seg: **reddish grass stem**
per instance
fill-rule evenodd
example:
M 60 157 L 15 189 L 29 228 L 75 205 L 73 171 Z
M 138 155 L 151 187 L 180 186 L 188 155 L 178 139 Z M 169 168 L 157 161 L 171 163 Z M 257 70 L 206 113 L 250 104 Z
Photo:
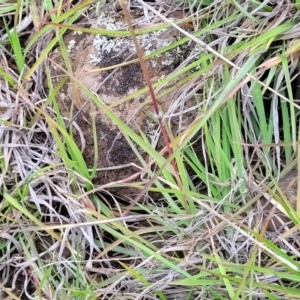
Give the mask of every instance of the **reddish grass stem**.
M 155 94 L 150 78 L 143 56 L 143 52 L 138 43 L 131 21 L 131 19 L 128 7 L 128 2 L 125 0 L 120 0 L 120 4 L 123 9 L 128 26 L 136 49 L 137 54 L 143 73 L 145 80 L 147 84 L 152 101 L 153 108 L 156 118 L 157 116 L 158 121 L 163 137 L 165 143 L 167 148 L 167 150 L 170 156 L 172 155 L 172 151 L 169 138 L 163 124 L 161 114 L 160 116 L 159 106 Z M 144 193 L 140 193 L 127 209 L 124 214 L 125 216 L 129 210 L 135 205 Z M 174 174 L 178 182 L 179 179 L 177 166 L 174 159 L 172 159 L 171 162 L 174 170 Z

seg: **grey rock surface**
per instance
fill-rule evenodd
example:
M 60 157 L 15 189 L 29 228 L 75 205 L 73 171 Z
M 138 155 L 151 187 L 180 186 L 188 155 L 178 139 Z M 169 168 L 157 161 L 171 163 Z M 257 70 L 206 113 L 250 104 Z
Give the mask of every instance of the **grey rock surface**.
M 122 168 L 118 166 L 131 164 L 142 165 L 121 131 L 78 85 L 78 81 L 97 96 L 100 101 L 136 133 L 143 132 L 155 148 L 161 149 L 164 144 L 159 136 L 158 125 L 153 118 L 153 110 L 148 93 L 144 93 L 131 98 L 132 94 L 146 86 L 143 74 L 139 62 L 134 62 L 116 69 L 104 70 L 102 69 L 119 64 L 125 63 L 136 58 L 135 48 L 130 36 L 126 37 L 113 37 L 101 34 L 97 35 L 77 32 L 73 32 L 66 36 L 64 40 L 72 67 L 72 75 L 76 80 L 68 80 L 59 92 L 57 98 L 61 114 L 70 120 L 80 108 L 81 112 L 75 120 L 78 130 L 74 127 L 74 139 L 82 150 L 88 167 L 93 167 L 95 159 L 95 149 L 92 124 L 94 117 L 97 131 L 97 145 L 99 154 L 97 167 L 103 171 L 98 171 L 93 182 L 100 185 L 122 180 L 136 173 L 139 169 L 132 166 Z M 191 52 L 191 45 L 183 45 L 157 55 L 146 61 L 146 65 L 150 76 L 153 83 L 159 82 L 176 68 Z M 138 40 L 145 54 L 150 54 L 171 44 L 178 39 L 179 33 L 170 28 L 139 35 Z M 127 25 L 121 12 L 116 7 L 106 6 L 101 12 L 98 18 L 91 23 L 91 28 L 115 30 L 128 30 Z M 51 68 L 51 74 L 55 87 L 66 74 L 61 68 L 57 68 L 56 64 L 63 68 L 67 69 L 61 54 L 57 49 L 50 57 L 55 63 Z M 146 25 L 150 28 L 155 25 L 147 24 L 147 20 L 143 20 L 143 12 L 136 9 L 131 11 L 136 30 Z M 174 101 L 174 91 L 158 99 L 162 111 L 167 112 Z M 131 196 L 138 193 L 137 188 L 117 188 L 110 190 L 121 197 Z M 181 118 L 186 124 L 191 123 L 196 114 L 189 112 L 188 116 Z M 160 87 L 160 92 L 165 91 L 176 84 L 176 80 L 170 84 Z M 173 13 L 172 18 L 183 18 L 183 12 L 178 11 Z M 139 148 L 141 157 L 148 159 L 147 155 Z M 186 100 L 185 106 L 193 105 Z M 175 92 L 178 93 L 179 86 Z M 139 181 L 140 177 L 134 180 Z
M 281 190 L 284 194 L 294 209 L 296 209 L 297 197 L 297 190 L 298 170 L 293 170 L 289 172 L 279 180 L 278 185 Z M 285 225 L 290 225 L 291 221 L 284 213 L 277 208 L 274 210 L 273 204 L 269 203 L 266 199 L 262 199 L 261 201 L 264 206 L 264 214 L 268 219 L 270 213 L 274 212 L 270 219 L 268 223 L 267 230 L 270 231 L 275 231 L 281 228 Z M 280 195 L 280 194 L 277 190 L 277 194 Z

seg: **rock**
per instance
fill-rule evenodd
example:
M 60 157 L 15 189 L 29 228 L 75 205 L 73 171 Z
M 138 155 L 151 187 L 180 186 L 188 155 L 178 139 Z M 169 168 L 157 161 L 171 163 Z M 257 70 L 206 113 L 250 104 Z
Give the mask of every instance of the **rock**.
M 297 195 L 297 188 L 298 170 L 293 170 L 289 172 L 279 180 L 278 185 L 289 201 L 294 209 L 296 209 Z M 283 212 L 276 208 L 272 216 L 268 222 L 267 231 L 276 231 L 283 227 L 283 226 L 287 226 L 291 225 L 291 220 Z M 265 199 L 263 198 L 261 201 L 264 211 L 264 216 L 269 219 L 269 214 L 274 210 L 273 205 Z M 279 194 L 279 192 L 276 193 Z
M 131 60 L 136 59 L 135 50 L 131 37 L 114 37 L 103 35 L 96 35 L 78 32 L 74 32 L 67 35 L 64 39 L 72 66 L 73 76 L 90 91 L 97 95 L 99 100 L 103 103 L 121 120 L 138 134 L 141 130 L 156 149 L 161 149 L 164 144 L 158 134 L 158 123 L 152 119 L 153 109 L 147 93 L 132 97 L 130 95 L 146 86 L 143 74 L 139 63 L 132 63 L 117 69 L 94 72 L 89 72 L 98 68 L 105 68 Z M 99 157 L 97 167 L 103 171 L 98 171 L 93 182 L 101 185 L 125 179 L 136 173 L 139 169 L 128 164 L 142 165 L 116 124 L 99 108 L 79 86 L 76 82 L 71 80 L 64 85 L 57 95 L 57 99 L 61 114 L 70 119 L 75 115 L 78 109 L 82 109 L 75 121 L 82 132 L 84 143 L 78 130 L 73 126 L 73 132 L 76 143 L 81 148 L 88 167 L 92 168 L 95 160 L 92 115 L 95 119 Z M 153 83 L 160 81 L 169 74 L 190 54 L 192 45 L 184 44 L 147 60 L 146 65 Z M 138 42 L 146 55 L 170 45 L 178 39 L 180 35 L 174 29 L 170 28 L 139 35 Z M 128 30 L 122 11 L 116 4 L 106 6 L 102 9 L 99 17 L 91 22 L 91 28 L 115 30 Z M 56 87 L 65 73 L 54 65 L 57 64 L 66 69 L 61 53 L 57 49 L 50 57 L 56 63 L 50 68 L 55 87 Z M 139 8 L 130 11 L 136 30 L 146 26 L 147 20 Z M 158 99 L 162 111 L 167 113 L 174 100 L 174 91 Z M 125 187 L 111 189 L 110 191 L 123 198 L 139 193 L 136 188 Z M 189 112 L 189 117 L 183 117 L 181 121 L 186 125 L 191 123 L 196 113 Z M 148 159 L 147 154 L 136 145 L 140 154 L 144 159 Z M 173 82 L 162 88 L 160 92 L 164 91 L 177 83 Z M 193 106 L 188 98 L 185 105 Z M 70 115 L 70 107 L 74 107 L 73 115 Z M 123 168 L 111 169 L 121 165 L 127 165 Z M 175 15 L 180 16 L 178 10 Z M 175 93 L 179 92 L 179 85 Z M 138 176 L 134 181 L 140 180 Z M 155 25 L 147 24 L 151 27 Z
M 296 209 L 297 193 L 297 184 L 298 174 L 298 170 L 292 170 L 279 180 L 279 186 L 290 202 L 294 208 L 295 209 Z

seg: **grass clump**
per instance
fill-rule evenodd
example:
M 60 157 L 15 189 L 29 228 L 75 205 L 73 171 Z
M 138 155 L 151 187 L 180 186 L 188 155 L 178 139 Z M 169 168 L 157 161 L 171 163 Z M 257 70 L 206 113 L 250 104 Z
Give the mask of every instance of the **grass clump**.
M 289 203 L 288 187 L 281 187 L 279 179 L 298 165 L 299 67 L 299 3 L 244 1 L 131 1 L 129 9 L 122 0 L 125 10 L 139 7 L 143 13 L 136 19 L 131 17 L 130 21 L 145 21 L 145 26 L 133 31 L 92 28 L 88 21 L 112 4 L 116 13 L 123 14 L 118 2 L 68 1 L 35 3 L 19 0 L 16 4 L 7 1 L 0 3 L 0 110 L 1 132 L 0 165 L 1 169 L 0 236 L 0 278 L 1 296 L 10 299 L 276 299 L 298 299 L 299 273 L 298 228 L 300 205 Z M 176 29 L 179 33 L 176 41 L 141 58 L 131 57 L 124 64 L 146 61 L 180 45 L 189 45 L 193 48 L 165 77 L 153 82 L 148 68 L 143 73 L 149 76 L 148 84 L 108 106 L 75 76 L 70 52 L 64 41 L 67 32 L 80 31 L 87 35 L 102 34 L 111 38 L 138 35 L 161 29 Z M 97 156 L 103 149 L 97 149 L 97 119 L 91 123 L 95 165 L 91 169 L 78 142 L 74 137 L 74 130 L 82 130 L 77 122 L 79 114 L 67 119 L 58 103 L 59 95 L 66 84 L 74 84 L 117 127 L 128 142 L 137 158 L 135 178 L 147 174 L 142 180 L 121 180 L 103 185 L 95 184 L 95 176 L 110 171 L 98 168 Z M 153 88 L 152 99 L 155 107 L 167 94 L 175 95 L 171 105 L 161 116 L 158 105 L 153 118 L 157 118 L 164 136 L 163 146 L 154 148 L 151 140 L 141 128 L 134 130 L 115 113 L 113 108 L 144 94 L 149 105 L 147 91 Z M 268 209 L 263 198 L 281 205 L 290 222 L 277 226 L 273 231 L 267 230 L 273 214 L 277 214 L 276 207 Z M 63 69 L 51 56 L 55 49 L 61 51 L 66 68 L 59 84 L 54 83 L 51 66 Z M 111 189 L 132 188 L 138 190 L 136 197 L 118 199 Z M 168 18 L 168 14 L 175 11 L 181 12 L 181 18 Z M 120 65 L 107 68 L 113 73 Z M 140 152 L 147 153 L 147 160 Z

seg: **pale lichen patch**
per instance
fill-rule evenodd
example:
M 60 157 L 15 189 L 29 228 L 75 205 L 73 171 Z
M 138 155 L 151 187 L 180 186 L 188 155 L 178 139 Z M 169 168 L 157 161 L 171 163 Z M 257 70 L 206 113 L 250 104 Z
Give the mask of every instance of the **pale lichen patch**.
M 75 40 L 70 40 L 68 45 L 67 48 L 68 53 L 69 52 L 73 50 L 75 46 L 76 42 Z
M 81 31 L 73 31 L 73 33 L 71 34 L 76 35 L 81 35 L 84 33 Z
M 134 55 L 136 52 L 135 46 L 130 36 L 126 37 L 115 37 L 99 34 L 94 37 L 93 45 L 97 53 L 90 55 L 90 62 L 94 64 L 101 64 L 101 62 L 107 55 L 124 57 L 124 51 L 129 55 L 126 56 Z M 155 31 L 141 34 L 137 36 L 137 40 L 145 55 L 149 55 L 172 44 L 177 38 L 174 34 L 173 29 L 161 29 Z M 107 7 L 107 8 L 114 17 L 107 17 L 107 12 L 102 12 L 94 25 L 95 28 L 101 28 L 114 31 L 128 31 L 127 23 L 117 14 L 112 14 L 115 5 Z M 163 54 L 159 54 L 152 58 L 150 60 L 152 68 L 157 68 L 169 66 L 177 61 L 182 51 L 179 46 Z M 163 64 L 157 62 L 158 58 L 162 60 Z M 137 25 L 135 29 L 141 29 L 141 27 Z

